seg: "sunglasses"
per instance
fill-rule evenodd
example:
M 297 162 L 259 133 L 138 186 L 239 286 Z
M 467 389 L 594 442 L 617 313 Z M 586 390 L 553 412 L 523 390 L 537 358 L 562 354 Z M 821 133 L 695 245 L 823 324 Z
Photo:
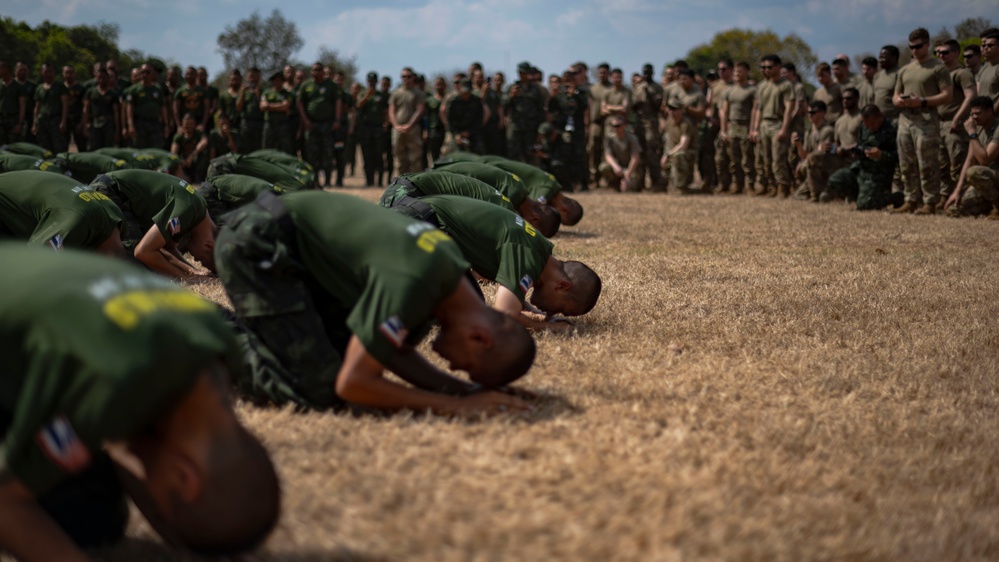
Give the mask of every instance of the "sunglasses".
M 772 65 L 760 65 L 759 68 L 764 70 L 768 70 L 774 68 L 774 66 Z
M 849 101 L 858 99 L 857 97 L 851 96 L 842 96 L 841 100 L 842 99 L 844 101 Z
M 949 50 L 938 50 L 934 53 L 938 56 L 945 56 L 951 53 L 951 51 Z
M 414 75 L 410 74 L 406 74 L 408 75 L 401 75 L 401 79 L 410 79 L 414 77 Z
M 922 43 L 912 44 L 909 45 L 909 49 L 914 51 L 920 49 L 926 45 L 926 42 L 920 42 Z
M 818 114 L 823 112 L 814 110 L 809 110 L 806 112 L 810 115 Z
M 987 49 L 994 48 L 999 44 L 995 43 L 982 43 L 981 46 L 982 49 Z

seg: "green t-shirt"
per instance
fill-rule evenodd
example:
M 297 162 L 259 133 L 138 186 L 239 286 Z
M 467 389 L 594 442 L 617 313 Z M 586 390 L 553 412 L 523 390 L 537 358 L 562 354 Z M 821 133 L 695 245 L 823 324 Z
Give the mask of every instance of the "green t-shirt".
M 209 153 L 215 157 L 219 157 L 231 153 L 228 137 L 222 133 L 219 129 L 215 128 L 209 134 Z M 236 144 L 238 149 L 241 144 L 241 137 L 238 129 L 234 127 L 230 126 L 229 132 Z
M 178 145 L 179 155 L 182 158 L 187 158 L 192 153 L 204 136 L 204 132 L 196 130 L 189 136 L 180 129 L 174 136 L 172 142 Z
M 286 90 L 271 88 L 263 92 L 263 99 L 270 104 L 279 104 L 286 101 L 292 101 L 292 94 Z M 264 112 L 265 121 L 274 125 L 279 125 L 285 123 L 288 118 L 289 112 L 271 111 Z
M 426 333 L 435 307 L 456 289 L 469 265 L 456 243 L 431 225 L 417 221 L 348 195 L 311 191 L 281 196 L 296 227 L 298 252 L 306 268 L 330 298 L 316 299 L 327 304 L 327 315 L 344 318 L 346 327 L 362 342 L 367 352 L 385 366 L 399 347 L 417 344 Z
M 236 108 L 236 96 L 231 93 L 227 90 L 222 90 L 219 95 L 219 110 L 227 116 L 230 120 L 230 124 L 237 127 L 240 123 L 240 114 Z
M 453 195 L 439 195 L 420 198 L 437 213 L 441 228 L 455 240 L 474 271 L 510 290 L 523 302 L 528 291 L 539 277 L 548 259 L 552 255 L 553 244 L 515 213 L 485 202 Z
M 404 174 L 399 177 L 409 181 L 418 188 L 415 192 L 407 186 L 400 184 L 389 186 L 383 195 L 379 204 L 384 207 L 392 207 L 395 201 L 406 195 L 416 198 L 434 195 L 455 195 L 484 201 L 503 208 L 512 212 L 516 211 L 510 200 L 496 189 L 482 181 L 469 176 L 442 170 L 435 170 L 427 172 Z
M 930 58 L 921 63 L 915 60 L 906 65 L 899 70 L 895 90 L 899 94 L 906 94 L 919 98 L 929 97 L 940 93 L 952 85 L 951 76 L 945 65 L 938 58 Z M 904 108 L 899 115 L 911 120 L 914 118 L 926 121 L 935 122 L 939 121 L 939 115 L 935 107 Z
M 114 114 L 116 106 L 119 106 L 119 95 L 117 91 L 113 89 L 109 89 L 102 93 L 96 86 L 86 92 L 85 99 L 89 101 L 89 116 L 91 121 L 90 125 L 94 128 L 103 128 L 107 126 L 114 127 L 115 125 Z
M 125 169 L 132 168 L 126 160 L 94 152 L 82 152 L 74 153 L 64 152 L 57 156 L 67 161 L 70 171 L 75 179 L 85 183 L 90 183 L 97 175 Z
M 357 108 L 358 122 L 368 126 L 382 126 L 386 121 L 386 113 L 388 105 L 388 95 L 376 89 L 364 103 L 364 105 L 360 105 L 360 101 L 366 96 L 367 90 L 359 94 Z
M 234 173 L 260 178 L 275 184 L 287 190 L 298 190 L 311 188 L 315 182 L 315 175 L 309 165 L 296 159 L 294 163 L 289 163 L 274 161 L 274 155 L 265 155 L 255 156 L 256 152 L 248 154 L 228 156 L 235 162 Z
M 497 156 L 486 156 L 481 158 L 481 162 L 489 164 L 506 171 L 517 175 L 527 187 L 530 197 L 542 203 L 549 203 L 563 188 L 553 175 L 535 166 Z
M 203 121 L 205 109 L 204 105 L 207 98 L 207 92 L 203 87 L 196 85 L 192 88 L 186 83 L 174 93 L 174 99 L 179 102 L 180 115 L 177 117 L 182 117 L 186 113 L 192 113 L 199 124 Z
M 25 240 L 34 245 L 47 245 L 55 250 L 64 247 L 81 248 L 94 248 L 104 241 L 123 220 L 121 212 L 110 199 L 78 181 L 69 177 L 35 171 L 17 171 L 0 175 L 0 223 L 18 239 Z
M 17 117 L 20 112 L 20 98 L 28 96 L 17 81 L 12 79 L 9 84 L 5 84 L 0 79 L 0 115 Z M 26 116 L 31 112 L 26 105 Z M 25 102 L 30 105 L 30 100 Z
M 71 125 L 78 123 L 82 116 L 82 110 L 83 100 L 86 89 L 80 83 L 76 83 L 72 86 L 67 86 L 63 83 L 66 89 L 66 92 L 70 97 L 68 109 L 68 118 Z
M 34 156 L 22 155 L 10 153 L 0 153 L 0 173 L 18 171 L 33 170 L 65 174 L 66 170 L 58 161 L 40 158 Z
M 62 82 L 55 82 L 47 89 L 43 83 L 35 89 L 34 96 L 35 101 L 40 105 L 38 113 L 38 117 L 51 117 L 62 118 L 62 96 L 70 94 Z
M 236 343 L 215 305 L 159 276 L 141 270 L 122 261 L 76 252 L 59 255 L 19 245 L 0 244 L 0 258 L 11 270 L 0 278 L 0 389 L 0 423 L 4 436 L 0 471 L 14 475 L 35 494 L 42 494 L 86 468 L 105 442 L 136 437 L 179 402 L 194 383 L 196 375 L 215 358 L 222 358 L 234 372 L 239 367 Z
M 159 121 L 161 116 L 161 110 L 167 103 L 166 97 L 159 85 L 153 84 L 147 87 L 140 82 L 132 86 L 125 91 L 125 102 L 132 105 L 133 109 L 133 116 L 135 119 L 151 121 Z
M 32 156 L 39 158 L 51 158 L 54 154 L 47 149 L 31 143 L 25 142 L 15 142 L 0 147 L 0 151 L 9 153 Z
M 505 171 L 491 165 L 469 160 L 465 161 L 443 162 L 439 161 L 435 165 L 434 169 L 468 176 L 481 181 L 493 187 L 508 199 L 514 208 L 518 208 L 529 196 L 527 187 L 517 174 Z
M 206 203 L 193 186 L 185 181 L 170 175 L 146 170 L 123 170 L 106 174 L 116 182 L 118 191 L 127 202 L 144 230 L 155 225 L 166 241 L 178 241 L 206 217 Z
M 298 90 L 298 96 L 306 112 L 306 115 L 310 121 L 332 121 L 336 115 L 336 104 L 340 97 L 340 89 L 331 79 L 318 82 L 311 80 L 304 82 Z
M 150 148 L 137 149 L 131 148 L 124 148 L 104 147 L 93 152 L 126 161 L 131 169 L 152 170 L 169 173 L 175 170 L 181 163 L 180 158 L 168 151 L 162 149 Z
M 252 90 L 248 89 L 243 92 L 243 109 L 241 113 L 241 123 L 244 127 L 248 121 L 253 122 L 258 122 L 263 120 L 264 116 L 260 106 L 260 96 Z
M 228 174 L 211 178 L 204 181 L 199 189 L 200 193 L 204 194 L 214 188 L 215 196 L 221 202 L 229 204 L 234 208 L 254 201 L 259 194 L 265 191 L 272 191 L 279 194 L 285 192 L 285 190 L 265 180 L 240 174 Z

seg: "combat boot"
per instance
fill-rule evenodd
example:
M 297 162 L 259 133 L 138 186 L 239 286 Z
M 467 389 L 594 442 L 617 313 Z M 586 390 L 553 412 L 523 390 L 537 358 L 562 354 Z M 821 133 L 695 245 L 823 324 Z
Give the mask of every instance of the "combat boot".
M 791 192 L 791 189 L 789 185 L 779 185 L 777 190 L 779 197 L 785 199 L 789 197 Z
M 936 209 L 934 205 L 929 204 L 925 204 L 913 213 L 916 215 L 934 215 Z
M 917 208 L 917 204 L 913 202 L 907 201 L 899 207 L 890 210 L 891 213 L 903 214 L 904 213 L 910 213 L 914 212 Z

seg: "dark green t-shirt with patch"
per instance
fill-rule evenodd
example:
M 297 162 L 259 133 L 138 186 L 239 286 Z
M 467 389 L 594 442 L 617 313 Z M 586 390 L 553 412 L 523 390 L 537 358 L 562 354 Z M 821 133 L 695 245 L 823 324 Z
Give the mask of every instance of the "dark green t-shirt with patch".
M 519 207 L 529 196 L 527 187 L 517 174 L 502 170 L 492 165 L 482 163 L 475 161 L 464 161 L 442 162 L 438 160 L 434 169 L 468 176 L 479 180 L 493 187 L 502 194 L 509 199 L 514 208 Z
M 166 150 L 153 148 L 145 148 L 141 149 L 105 147 L 99 149 L 94 152 L 126 161 L 132 169 L 153 170 L 168 173 L 172 172 L 180 165 L 181 161 L 179 157 Z
M 40 158 L 33 156 L 13 154 L 14 153 L 0 153 L 0 173 L 16 171 L 35 170 L 55 173 L 60 174 L 65 174 L 67 170 L 56 160 Z
M 69 169 L 75 179 L 85 183 L 90 183 L 97 175 L 132 168 L 126 160 L 94 152 L 83 152 L 75 153 L 65 152 L 59 154 L 58 157 L 64 159 L 68 164 Z
M 191 184 L 174 176 L 146 170 L 123 170 L 106 174 L 115 181 L 119 192 L 126 201 L 145 231 L 155 224 L 165 240 L 176 242 L 190 231 L 206 217 L 206 202 Z
M 214 195 L 219 201 L 229 204 L 233 207 L 241 206 L 255 200 L 258 195 L 265 191 L 272 191 L 279 194 L 285 192 L 285 190 L 265 180 L 249 176 L 237 174 L 228 174 L 214 177 L 204 181 L 199 189 L 199 193 L 205 194 L 206 190 L 210 191 L 214 190 Z
M 392 207 L 397 200 L 406 195 L 416 198 L 434 195 L 455 195 L 479 200 L 487 202 L 512 212 L 516 212 L 509 199 L 496 189 L 485 183 L 472 177 L 440 170 L 435 171 L 404 174 L 399 177 L 415 185 L 416 190 L 412 189 L 404 183 L 398 182 L 386 189 L 379 203 L 382 207 Z
M 539 277 L 552 251 L 554 245 L 515 213 L 485 202 L 453 195 L 440 195 L 421 198 L 438 216 L 441 228 L 455 240 L 465 257 L 472 265 L 472 269 L 483 277 L 494 281 L 513 292 L 522 302 L 528 291 Z
M 484 156 L 481 161 L 516 175 L 523 181 L 527 188 L 531 198 L 543 203 L 549 203 L 563 188 L 553 175 L 535 166 L 521 162 L 511 160 L 497 156 Z
M 85 99 L 89 101 L 89 112 L 90 124 L 92 128 L 114 127 L 115 123 L 114 116 L 115 106 L 120 105 L 118 92 L 110 88 L 103 92 L 97 87 L 93 87 L 86 92 Z
M 192 87 L 185 83 L 174 94 L 174 99 L 179 102 L 179 106 L 181 113 L 180 118 L 186 113 L 192 113 L 198 125 L 203 122 L 205 109 L 206 91 L 203 87 L 196 85 Z
M 0 151 L 9 153 L 32 156 L 45 159 L 51 158 L 53 154 L 50 150 L 34 144 L 26 142 L 15 142 L 0 147 Z
M 310 121 L 332 121 L 336 115 L 336 104 L 340 97 L 340 89 L 331 79 L 318 82 L 311 80 L 303 83 L 298 90 L 298 97 L 302 104 Z
M 132 86 L 125 91 L 124 96 L 125 102 L 132 105 L 133 109 L 133 117 L 137 119 L 153 121 L 158 121 L 161 116 L 161 110 L 167 103 L 166 96 L 160 87 L 155 84 L 148 86 L 139 83 Z
M 47 245 L 55 250 L 64 247 L 79 248 L 95 248 L 110 236 L 114 228 L 122 222 L 122 213 L 110 199 L 77 180 L 69 177 L 36 171 L 18 171 L 0 175 L 0 226 L 18 239 L 25 240 L 32 245 Z
M 38 117 L 45 117 L 52 116 L 58 118 L 62 118 L 62 95 L 69 95 L 68 89 L 60 82 L 55 82 L 47 89 L 44 84 L 38 86 L 35 90 L 34 95 L 35 102 L 40 104 L 38 113 Z
M 58 255 L 17 244 L 0 244 L 0 258 L 10 270 L 0 277 L 0 429 L 4 434 L 0 473 L 14 475 L 35 494 L 42 494 L 84 469 L 100 454 L 102 443 L 136 437 L 176 404 L 191 388 L 199 371 L 220 357 L 234 370 L 239 368 L 235 339 L 213 304 L 163 278 L 117 260 L 71 251 Z
M 323 312 L 345 319 L 346 326 L 363 344 L 368 352 L 384 366 L 401 346 L 417 344 L 426 333 L 435 307 L 456 289 L 469 265 L 456 243 L 445 234 L 427 223 L 419 222 L 352 196 L 322 192 L 300 192 L 282 196 L 296 228 L 299 255 L 307 270 L 328 295 L 331 309 Z
M 234 155 L 230 156 L 235 160 L 235 173 L 251 176 L 266 180 L 288 190 L 310 189 L 315 181 L 315 175 L 307 164 L 296 159 L 294 163 L 280 162 L 271 155 L 252 156 L 256 153 L 251 153 L 244 155 Z

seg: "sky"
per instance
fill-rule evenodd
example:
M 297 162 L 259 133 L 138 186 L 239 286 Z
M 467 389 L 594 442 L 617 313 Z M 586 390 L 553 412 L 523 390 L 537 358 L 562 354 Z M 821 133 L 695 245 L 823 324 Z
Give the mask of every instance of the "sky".
M 743 3 L 735 0 L 576 0 L 571 2 L 543 0 L 369 0 L 365 2 L 306 0 L 284 3 L 243 0 L 6 0 L 0 14 L 35 26 L 45 20 L 67 26 L 105 21 L 120 24 L 119 48 L 133 48 L 183 64 L 205 65 L 213 76 L 224 68 L 215 40 L 225 28 L 257 11 L 265 18 L 276 8 L 296 25 L 306 45 L 295 55 L 305 63 L 315 59 L 321 45 L 337 50 L 344 56 L 355 56 L 361 74 L 372 70 L 395 77 L 404 65 L 428 75 L 456 70 L 478 60 L 489 72 L 501 70 L 512 76 L 518 63 L 525 59 L 548 73 L 560 71 L 579 59 L 593 66 L 602 61 L 634 73 L 647 61 L 658 68 L 684 55 L 695 46 L 709 41 L 716 32 L 736 27 L 761 31 L 769 28 L 783 36 L 794 32 L 808 42 L 820 60 L 830 61 L 835 54 L 876 53 L 882 44 L 904 42 L 912 28 L 925 27 L 933 33 L 969 17 L 996 17 L 995 0 L 773 0 Z

